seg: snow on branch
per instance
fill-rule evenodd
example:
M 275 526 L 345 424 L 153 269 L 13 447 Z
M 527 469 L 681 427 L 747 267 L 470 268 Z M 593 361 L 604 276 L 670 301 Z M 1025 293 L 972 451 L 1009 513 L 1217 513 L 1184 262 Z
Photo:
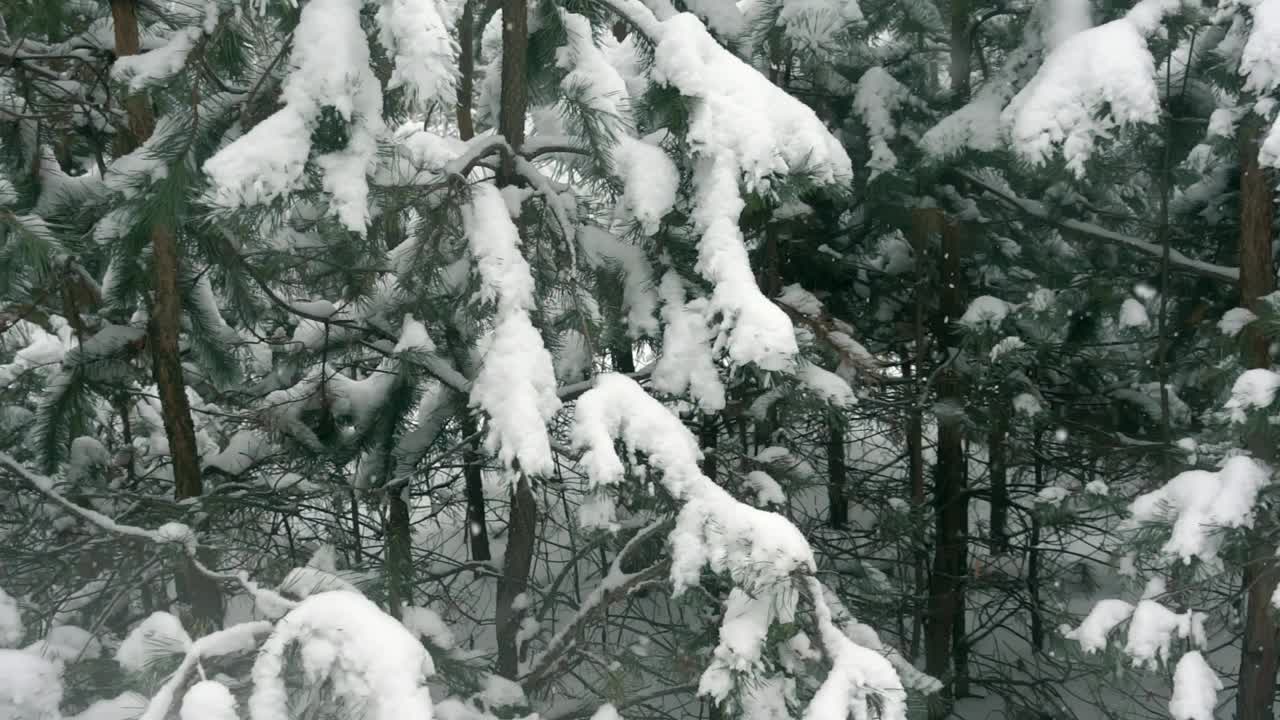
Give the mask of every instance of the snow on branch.
M 806 173 L 819 183 L 841 186 L 853 176 L 850 160 L 841 145 L 811 109 L 768 81 L 764 76 L 720 45 L 696 16 L 684 12 L 660 21 L 651 10 L 636 0 L 605 0 L 606 4 L 655 44 L 653 79 L 696 101 L 687 135 L 696 158 L 694 224 L 700 236 L 697 271 L 714 285 L 710 309 L 723 317 L 717 342 L 735 366 L 753 363 L 766 370 L 791 370 L 798 350 L 791 321 L 759 291 L 750 267 L 743 237 L 737 223 L 745 204 L 738 184 L 744 183 L 748 191 L 768 193 L 772 181 L 789 174 Z
M 1136 528 L 1148 523 L 1168 523 L 1170 527 L 1169 539 L 1161 548 L 1162 555 L 1170 561 L 1178 560 L 1188 564 L 1194 557 L 1212 565 L 1221 563 L 1218 554 L 1223 541 L 1222 530 L 1229 528 L 1253 528 L 1258 494 L 1269 482 L 1269 472 L 1250 457 L 1236 456 L 1228 460 L 1219 471 L 1189 470 L 1176 476 L 1162 487 L 1139 496 L 1130 507 L 1130 525 Z
M 432 720 L 432 702 L 424 680 L 436 672 L 430 654 L 409 630 L 360 594 L 336 590 L 309 596 L 276 624 L 273 632 L 263 645 L 252 670 L 254 689 L 248 704 L 253 720 L 290 720 L 284 673 L 287 650 L 296 646 L 304 674 L 313 684 L 331 683 L 333 692 L 355 716 L 378 720 Z
M 238 652 L 249 652 L 257 647 L 257 637 L 271 632 L 273 625 L 265 620 L 235 625 L 200 638 L 191 643 L 181 663 L 160 689 L 151 699 L 139 720 L 162 720 L 168 716 L 177 691 L 193 668 L 199 668 L 201 658 L 223 656 Z
M 806 720 L 834 720 L 848 717 L 867 718 L 871 695 L 881 700 L 884 718 L 905 719 L 905 692 L 896 671 L 884 656 L 854 642 L 836 626 L 819 581 L 813 576 L 816 566 L 812 550 L 799 529 L 782 516 L 743 504 L 702 473 L 698 464 L 701 452 L 693 435 L 673 413 L 629 379 L 612 373 L 597 377 L 596 386 L 578 399 L 571 434 L 575 446 L 584 450 L 581 460 L 594 493 L 603 494 L 623 480 L 626 470 L 613 444 L 619 438 L 630 454 L 644 453 L 650 466 L 661 472 L 661 484 L 681 506 L 671 538 L 671 577 L 676 594 L 699 582 L 704 567 L 729 576 L 735 585 L 729 597 L 713 661 L 702 676 L 698 692 L 722 702 L 733 689 L 735 677 L 759 668 L 769 628 L 777 622 L 793 622 L 800 597 L 796 579 L 805 579 L 824 647 L 834 667 L 805 713 Z M 597 511 L 608 503 L 597 499 Z
M 463 223 L 480 278 L 480 298 L 497 304 L 495 326 L 485 343 L 482 365 L 470 389 L 470 404 L 483 410 L 491 417 L 486 446 L 508 469 L 518 464 L 521 471 L 536 475 L 550 473 L 554 466 L 546 424 L 560 408 L 552 359 L 528 314 L 534 307 L 534 281 L 530 267 L 520 251 L 520 237 L 501 192 L 490 183 L 474 187 L 472 200 L 465 210 Z
M 111 67 L 111 75 L 116 80 L 127 81 L 132 92 L 141 92 L 151 85 L 163 82 L 182 72 L 190 56 L 216 28 L 220 20 L 217 3 L 211 2 L 205 4 L 202 14 L 192 14 L 191 20 L 199 20 L 199 24 L 188 25 L 172 32 L 161 45 L 141 54 L 118 57 Z
M 1124 17 L 1068 36 L 1052 49 L 1031 81 L 1014 97 L 1003 113 L 1003 121 L 1010 129 L 1015 150 L 1036 165 L 1044 161 L 1055 148 L 1060 146 L 1068 166 L 1078 177 L 1083 175 L 1097 139 L 1105 138 L 1114 127 L 1134 123 L 1155 123 L 1162 112 L 1155 80 L 1156 65 L 1145 39 L 1157 31 L 1164 17 L 1182 5 L 1181 0 L 1141 0 Z
M 369 217 L 367 173 L 375 168 L 377 139 L 384 134 L 381 87 L 370 66 L 370 51 L 360 19 L 361 0 L 314 0 L 303 7 L 294 36 L 290 71 L 281 89 L 285 106 L 209 158 L 202 167 L 212 182 L 211 201 L 225 207 L 238 207 L 270 202 L 300 187 L 311 150 L 311 137 L 325 107 L 333 108 L 349 125 L 349 141 L 344 149 L 314 158 L 323 173 L 323 187 L 332 196 L 331 208 L 347 229 L 363 234 Z
M 417 108 L 425 108 L 436 102 L 453 102 L 457 75 L 457 44 L 450 33 L 461 8 L 461 3 L 435 0 L 384 0 L 375 16 L 380 28 L 380 42 L 394 55 L 394 66 L 388 89 L 404 87 L 413 99 Z
M 1160 245 L 1104 228 L 1096 224 L 1054 216 L 1042 203 L 1018 197 L 987 182 L 972 173 L 957 171 L 965 179 L 1013 207 L 1030 216 L 1069 231 L 1076 232 L 1091 238 L 1124 245 L 1154 257 L 1161 257 L 1164 251 Z M 1174 249 L 1169 249 L 1169 262 L 1172 267 L 1220 281 L 1239 282 L 1239 268 L 1220 265 L 1194 259 Z
M 713 285 L 711 312 L 723 316 L 716 349 L 724 349 L 733 365 L 755 364 L 766 370 L 791 370 L 798 350 L 792 325 L 784 312 L 764 297 L 755 282 L 738 221 L 745 204 L 739 184 L 751 192 L 769 193 L 772 182 L 790 174 L 807 173 L 818 183 L 843 186 L 852 176 L 852 167 L 846 152 L 811 109 L 770 82 L 765 77 L 721 46 L 695 16 L 684 12 L 661 23 L 656 41 L 653 80 L 675 88 L 684 96 L 696 101 L 689 124 L 688 139 L 695 156 L 693 223 L 701 237 L 696 270 Z

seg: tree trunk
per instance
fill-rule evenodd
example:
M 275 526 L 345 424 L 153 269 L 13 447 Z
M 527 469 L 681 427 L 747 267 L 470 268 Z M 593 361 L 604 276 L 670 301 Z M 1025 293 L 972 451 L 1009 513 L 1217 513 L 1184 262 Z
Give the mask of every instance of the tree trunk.
M 498 646 L 498 671 L 501 676 L 515 680 L 519 673 L 519 649 L 517 640 L 522 612 L 516 609 L 516 601 L 527 589 L 536 538 L 537 509 L 529 478 L 520 472 L 513 486 L 507 541 L 502 574 L 498 587 L 496 614 L 496 630 Z M 528 34 L 527 0 L 502 0 L 503 44 L 499 128 L 512 153 L 504 155 L 498 178 L 499 186 L 516 183 L 515 157 L 523 143 L 528 101 L 527 74 Z
M 456 118 L 460 140 L 469 141 L 474 137 L 475 133 L 472 107 L 473 103 L 475 54 L 474 45 L 475 5 L 477 0 L 466 0 L 458 24 L 459 46 L 459 78 L 457 88 Z
M 922 380 L 924 374 L 922 370 L 926 348 L 925 331 L 926 281 L 925 270 L 936 219 L 936 214 L 921 211 L 913 215 L 911 233 L 915 262 L 913 344 L 914 359 L 903 364 L 904 378 Z M 913 517 L 923 520 L 927 501 L 923 449 L 923 413 L 918 382 L 907 385 L 910 394 L 906 443 L 908 450 L 910 493 Z M 918 657 L 926 610 L 925 604 L 919 599 L 927 593 L 929 560 L 927 550 L 928 539 L 924 523 L 916 523 L 913 535 L 913 619 L 910 645 L 911 657 Z
M 523 143 L 528 102 L 527 71 L 528 39 L 528 19 L 527 0 L 502 0 L 503 42 L 503 56 L 502 60 L 499 132 L 507 142 L 513 154 L 518 153 Z M 516 181 L 514 156 L 504 156 L 498 183 L 505 186 Z
M 484 494 L 480 453 L 477 439 L 467 442 L 463 452 L 464 472 L 466 492 L 469 544 L 471 553 L 471 559 L 475 561 L 489 561 L 491 557 L 487 527 L 486 500 Z M 462 431 L 465 438 L 476 434 L 476 424 L 474 418 L 464 410 L 462 417 Z
M 496 617 L 496 631 L 498 643 L 498 671 L 501 676 L 514 680 L 519 676 L 519 648 L 517 642 L 523 611 L 517 609 L 517 599 L 526 592 L 533 559 L 537 523 L 536 502 L 528 478 L 520 474 L 513 489 L 503 573 L 498 585 Z
M 632 346 L 629 338 L 625 337 L 618 339 L 610 351 L 613 361 L 615 371 L 620 373 L 627 374 L 636 372 Z
M 399 620 L 403 615 L 403 607 L 413 603 L 412 582 L 411 530 L 409 506 L 403 496 L 409 490 L 407 485 L 400 491 L 392 493 L 388 498 L 387 536 L 387 551 L 388 603 L 391 614 Z
M 1009 498 L 1007 480 L 1007 436 L 1009 421 L 1009 409 L 1004 400 L 1004 395 L 1000 392 L 993 407 L 991 420 L 992 424 L 988 436 L 988 448 L 990 495 L 990 513 L 989 517 L 991 553 L 1002 553 L 1008 550 L 1007 522 L 1009 507 Z
M 719 431 L 717 423 L 714 417 L 704 417 L 699 428 L 699 444 L 704 454 L 700 469 L 704 475 L 714 482 L 718 472 L 717 451 Z
M 926 672 L 938 678 L 950 677 L 952 682 L 942 699 L 954 699 L 956 689 L 965 685 L 959 671 L 963 668 L 963 617 L 965 610 L 964 583 L 967 573 L 967 543 L 968 526 L 963 407 L 963 381 L 949 356 L 959 351 L 951 324 L 965 312 L 961 267 L 960 230 L 955 224 L 946 223 L 942 229 L 938 343 L 940 362 L 951 363 L 938 374 L 939 404 L 945 409 L 938 419 L 937 458 L 934 476 L 935 532 L 926 633 Z M 929 711 L 932 718 L 944 717 L 947 709 L 944 703 L 934 703 Z
M 829 411 L 827 447 L 829 514 L 829 526 L 834 529 L 845 529 L 848 525 L 847 471 L 845 461 L 845 424 L 843 416 L 836 410 Z
M 181 298 L 179 290 L 179 252 L 174 229 L 165 222 L 156 222 L 151 229 L 154 301 L 151 306 L 148 343 L 174 472 L 174 496 L 179 500 L 200 497 L 203 489 L 193 423 L 185 390 L 179 343 L 182 317 Z M 213 626 L 222 620 L 222 600 L 218 584 L 200 572 L 189 562 L 180 574 L 182 599 L 190 604 L 196 618 Z M 140 50 L 136 0 L 111 0 L 116 56 L 136 55 Z M 155 127 L 155 120 L 144 94 L 129 96 L 125 103 L 131 135 L 131 147 L 136 148 L 149 138 Z
M 1270 601 L 1280 579 L 1275 546 L 1265 540 L 1271 529 L 1263 526 L 1271 524 L 1263 517 L 1252 534 L 1249 561 L 1245 567 L 1246 606 L 1237 702 L 1237 720 L 1272 720 L 1277 668 L 1278 637 Z M 1260 298 L 1274 290 L 1271 241 L 1273 213 L 1271 182 L 1258 160 L 1259 118 L 1251 116 L 1243 123 L 1241 141 L 1241 179 L 1240 278 L 1241 304 L 1257 311 Z M 1245 327 L 1243 359 L 1247 368 L 1267 368 L 1270 364 L 1267 340 L 1256 322 Z M 1265 426 L 1251 425 L 1245 439 L 1246 445 L 1257 459 L 1268 463 L 1274 459 L 1274 450 Z
M 951 0 L 950 29 L 950 64 L 949 71 L 953 106 L 957 108 L 967 103 L 970 95 L 971 53 L 970 30 L 970 0 Z
M 121 57 L 140 53 L 139 25 L 137 18 L 137 0 L 111 0 L 111 8 L 114 30 L 115 56 Z M 129 135 L 121 135 L 120 139 L 127 143 L 124 152 L 131 151 L 151 136 L 155 125 L 155 121 L 145 94 L 138 93 L 127 96 L 123 103 L 127 113 L 127 120 L 130 131 Z
M 947 716 L 951 702 L 967 690 L 967 651 L 965 639 L 965 581 L 967 574 L 968 496 L 967 486 L 967 460 L 964 442 L 964 383 L 950 356 L 960 350 L 951 326 L 966 311 L 961 263 L 961 237 L 959 225 L 941 218 L 941 211 L 934 211 L 939 217 L 934 221 L 941 225 L 940 292 L 939 323 L 936 333 L 940 362 L 949 363 L 938 375 L 938 396 L 944 412 L 938 419 L 937 444 L 934 482 L 935 522 L 934 554 L 930 576 L 930 591 L 926 630 L 926 672 L 940 679 L 951 678 L 938 701 L 929 704 L 929 720 Z M 969 29 L 969 0 L 950 0 L 950 77 L 952 106 L 958 108 L 967 103 L 970 92 L 971 51 Z
M 1038 514 L 1032 512 L 1027 554 L 1027 584 L 1030 608 L 1030 623 L 1031 643 L 1034 653 L 1043 650 L 1045 636 L 1040 601 L 1039 590 L 1041 585 L 1040 578 L 1040 554 L 1039 547 L 1041 535 L 1041 523 Z M 1038 493 L 1044 486 L 1044 467 L 1042 454 L 1043 442 L 1043 433 L 1037 430 L 1034 437 L 1034 490 Z

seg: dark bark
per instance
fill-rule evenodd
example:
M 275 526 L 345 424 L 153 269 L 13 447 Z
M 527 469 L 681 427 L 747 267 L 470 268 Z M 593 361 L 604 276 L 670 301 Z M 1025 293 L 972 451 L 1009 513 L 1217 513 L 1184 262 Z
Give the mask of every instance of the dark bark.
M 960 351 L 949 322 L 961 317 L 965 309 L 959 226 L 947 222 L 942 228 L 938 346 L 940 361 L 949 364 L 939 372 L 937 381 L 939 402 L 945 410 L 938 422 L 937 455 L 934 476 L 935 532 L 926 628 L 926 671 L 935 677 L 952 679 L 942 698 L 953 699 L 957 690 L 963 688 L 963 617 L 965 610 L 964 584 L 967 573 L 967 546 L 968 524 L 963 409 L 963 380 L 949 359 L 951 354 Z M 947 710 L 943 703 L 931 704 L 931 717 L 943 717 Z
M 699 443 L 704 455 L 701 465 L 702 473 L 713 481 L 716 480 L 718 469 L 717 455 L 718 437 L 718 426 L 714 417 L 704 417 L 699 428 Z
M 413 571 L 411 517 L 408 500 L 409 484 L 388 495 L 385 521 L 386 543 L 386 562 L 385 573 L 389 610 L 393 617 L 403 618 L 403 607 L 413 604 Z M 405 239 L 404 225 L 401 221 L 401 210 L 394 202 L 385 206 L 382 218 L 383 244 L 388 250 L 395 248 Z M 383 487 L 394 479 L 396 465 L 395 449 L 397 436 L 395 424 L 387 426 L 380 450 L 384 467 Z M 362 557 L 358 514 L 358 499 L 353 490 L 352 499 L 353 526 L 356 543 L 356 557 Z
M 829 514 L 829 525 L 834 529 L 843 529 L 848 527 L 849 500 L 847 493 L 847 470 L 845 460 L 845 424 L 843 416 L 837 411 L 829 412 L 827 447 Z
M 967 103 L 970 95 L 971 57 L 972 46 L 970 40 L 970 0 L 951 0 L 950 26 L 950 79 L 952 95 L 951 100 L 954 107 L 960 107 Z
M 775 297 L 781 293 L 782 285 L 781 273 L 782 257 L 782 250 L 780 246 L 779 231 L 775 223 L 769 223 L 765 229 L 762 267 L 758 283 L 762 292 L 768 297 Z
M 388 499 L 387 536 L 387 550 L 388 602 L 390 613 L 398 619 L 402 617 L 404 606 L 413 604 L 412 581 L 411 529 L 409 507 L 401 492 L 393 492 Z
M 1045 637 L 1039 594 L 1040 584 L 1040 556 L 1038 548 L 1041 536 L 1041 524 L 1038 514 L 1033 513 L 1031 517 L 1030 536 L 1027 553 L 1027 584 L 1030 603 L 1030 629 L 1032 649 L 1037 652 L 1043 649 Z M 1037 431 L 1034 441 L 1034 488 L 1037 493 L 1044 487 L 1044 469 L 1042 453 L 1043 435 Z
M 935 677 L 952 681 L 945 686 L 940 701 L 929 703 L 929 719 L 944 718 L 949 711 L 949 701 L 967 692 L 967 650 L 965 638 L 965 581 L 967 574 L 968 496 L 963 412 L 964 384 L 950 357 L 960 349 L 951 326 L 966 310 L 961 261 L 961 227 L 940 217 L 934 221 L 941 226 L 938 326 L 936 333 L 939 361 L 947 364 L 937 375 L 938 399 L 945 411 L 938 421 L 936 460 L 934 479 L 935 533 L 926 628 L 926 671 Z M 959 108 L 969 100 L 971 59 L 969 0 L 950 0 L 950 74 L 952 106 Z
M 514 164 L 515 156 L 523 144 L 528 100 L 527 58 L 528 54 L 528 19 L 527 0 L 502 0 L 503 52 L 501 78 L 499 132 L 507 142 L 513 152 L 504 155 L 499 176 L 500 184 L 505 185 L 517 181 Z
M 111 0 L 111 8 L 114 30 L 115 56 L 120 57 L 138 54 L 140 50 L 139 25 L 137 18 L 138 0 Z M 127 114 L 127 121 L 130 132 L 119 136 L 121 141 L 125 143 L 124 152 L 131 151 L 151 136 L 155 126 L 155 120 L 145 94 L 131 94 L 125 98 L 123 104 Z
M 477 561 L 489 561 L 491 557 L 487 528 L 486 507 L 482 476 L 481 459 L 477 440 L 469 441 L 463 451 L 464 475 L 466 490 L 469 547 L 471 552 L 471 559 Z M 476 426 L 474 418 L 464 412 L 462 419 L 462 430 L 464 437 L 470 437 L 476 434 Z
M 624 337 L 616 342 L 610 351 L 613 360 L 614 368 L 617 372 L 625 374 L 634 373 L 636 370 L 633 354 L 633 350 L 629 339 Z
M 502 575 L 498 585 L 496 619 L 496 631 L 498 643 L 498 674 L 513 681 L 519 675 L 519 648 L 517 644 L 517 637 L 523 612 L 516 609 L 516 599 L 527 590 L 535 546 L 537 517 L 535 498 L 528 478 L 521 474 L 515 484 L 512 496 L 508 537 Z
M 1251 538 L 1250 557 L 1243 571 L 1246 594 L 1245 625 L 1242 641 L 1237 708 L 1237 720 L 1272 720 L 1279 644 L 1271 600 L 1280 579 L 1274 544 L 1266 541 L 1269 521 L 1262 517 Z M 1257 311 L 1260 298 L 1275 290 L 1272 257 L 1273 198 L 1271 180 L 1258 161 L 1259 118 L 1251 116 L 1243 124 L 1241 140 L 1241 177 L 1240 280 L 1241 304 Z M 1267 340 L 1254 322 L 1244 329 L 1243 361 L 1248 368 L 1267 368 L 1270 364 Z M 1274 450 L 1265 426 L 1251 425 L 1244 442 L 1257 459 L 1269 462 L 1274 459 Z
M 467 141 L 473 138 L 475 134 L 473 112 L 475 53 L 474 44 L 475 6 L 476 0 L 466 0 L 458 24 L 459 50 L 459 79 L 457 87 L 456 119 L 461 140 Z
M 193 422 L 185 389 L 179 339 L 182 318 L 181 297 L 178 284 L 180 259 L 176 235 L 169 223 L 161 221 L 151 227 L 153 296 L 148 331 L 148 342 L 174 473 L 174 497 L 179 500 L 200 497 L 203 489 Z M 222 599 L 218 584 L 187 563 L 181 573 L 180 592 L 198 620 L 214 626 L 222 620 Z M 111 7 L 114 25 L 116 56 L 137 55 L 140 51 L 136 0 L 112 0 Z M 131 135 L 131 147 L 137 147 L 149 138 L 155 127 L 155 120 L 145 95 L 133 95 L 125 101 Z
M 517 640 L 522 612 L 515 610 L 515 600 L 527 590 L 536 539 L 537 510 L 530 479 L 520 472 L 513 487 L 506 549 L 502 574 L 498 587 L 496 614 L 496 631 L 498 646 L 498 673 L 504 677 L 515 680 L 519 671 L 519 649 Z M 523 143 L 528 101 L 527 73 L 528 39 L 528 13 L 527 0 L 502 0 L 503 42 L 499 129 L 512 151 L 504 154 L 498 177 L 499 185 L 509 185 L 518 181 L 514 161 Z
M 922 211 L 913 216 L 911 234 L 915 259 L 915 305 L 912 352 L 916 358 L 903 363 L 904 378 L 916 377 L 918 381 L 924 373 L 919 370 L 923 363 L 926 345 L 925 330 L 926 281 L 924 271 L 932 236 L 935 232 L 936 214 Z M 923 411 L 920 404 L 919 387 L 914 383 L 909 385 L 911 395 L 909 400 L 907 436 L 910 494 L 913 512 L 917 518 L 925 518 L 926 488 L 923 449 Z M 925 620 L 926 607 L 918 599 L 927 593 L 928 571 L 927 537 L 923 523 L 917 523 L 913 539 L 913 613 L 910 647 L 912 657 L 918 657 Z
M 1009 421 L 1009 409 L 1005 403 L 1003 394 L 999 394 L 992 413 L 990 430 L 988 436 L 988 450 L 990 493 L 990 513 L 989 517 L 991 549 L 993 553 L 1002 553 L 1008 550 L 1009 544 L 1007 530 L 1007 521 L 1010 501 L 1007 480 L 1007 436 Z

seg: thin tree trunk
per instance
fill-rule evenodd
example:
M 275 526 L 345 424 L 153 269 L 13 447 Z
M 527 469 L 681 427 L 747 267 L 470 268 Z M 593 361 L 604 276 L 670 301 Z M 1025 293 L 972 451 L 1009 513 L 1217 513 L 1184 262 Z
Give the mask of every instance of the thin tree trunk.
M 507 142 L 513 154 L 518 153 L 523 144 L 528 101 L 527 72 L 528 38 L 528 19 L 527 0 L 502 0 L 503 50 L 501 77 L 499 132 Z M 498 183 L 505 185 L 515 182 L 516 177 L 514 157 L 504 156 Z
M 471 559 L 475 561 L 489 561 L 491 557 L 487 527 L 486 506 L 478 441 L 469 441 L 463 451 L 464 473 L 466 493 L 469 543 L 471 554 Z M 462 430 L 464 437 L 470 437 L 476 434 L 476 424 L 474 418 L 464 410 L 462 417 Z
M 1041 534 L 1041 524 L 1038 514 L 1032 513 L 1027 555 L 1027 583 L 1031 613 L 1030 624 L 1031 642 L 1033 651 L 1038 652 L 1044 648 L 1044 637 L 1043 619 L 1040 610 L 1040 555 L 1038 550 Z M 1037 493 L 1044 487 L 1044 479 L 1042 451 L 1042 433 L 1037 430 L 1034 440 L 1034 488 Z
M 938 419 L 935 477 L 935 532 L 926 639 L 926 672 L 940 679 L 951 676 L 940 700 L 929 704 L 930 720 L 947 716 L 950 702 L 967 692 L 967 650 L 965 636 L 965 580 L 967 576 L 968 495 L 963 410 L 964 383 L 950 356 L 960 350 L 950 325 L 966 311 L 961 260 L 961 233 L 959 225 L 940 218 L 941 237 L 939 326 L 936 333 L 941 362 L 948 363 L 938 376 L 939 401 L 946 411 Z M 950 0 L 950 66 L 951 102 L 957 108 L 967 103 L 970 94 L 971 48 L 969 30 L 970 0 Z
M 389 612 L 397 619 L 403 618 L 403 607 L 413 604 L 413 571 L 411 518 L 409 501 L 410 484 L 406 484 L 388 496 L 384 525 L 386 534 L 386 562 L 385 573 Z M 383 245 L 388 251 L 400 245 L 405 238 L 404 226 L 401 221 L 400 208 L 394 202 L 383 209 Z M 388 427 L 380 451 L 383 461 L 383 487 L 395 478 L 396 461 L 395 453 L 396 437 L 394 422 Z M 353 489 L 352 499 L 353 517 L 355 521 L 356 558 L 361 556 L 358 514 L 358 498 Z
M 915 305 L 912 352 L 915 356 L 914 360 L 903 363 L 903 377 L 921 379 L 925 347 L 925 258 L 929 257 L 932 215 L 919 214 L 913 217 L 912 236 L 915 259 Z M 907 435 L 910 493 L 913 514 L 917 518 L 925 518 L 926 493 L 925 472 L 923 449 L 923 416 L 917 383 L 912 383 L 908 386 L 910 395 Z M 926 608 L 921 599 L 928 592 L 928 571 L 927 534 L 922 523 L 917 523 L 913 538 L 913 619 L 910 646 L 911 658 L 919 657 L 921 636 L 924 628 Z
M 1246 606 L 1237 702 L 1237 720 L 1272 720 L 1278 657 L 1277 626 L 1272 613 L 1271 599 L 1280 578 L 1275 546 L 1264 539 L 1271 528 L 1259 527 L 1252 533 L 1249 562 L 1245 565 Z M 1273 214 L 1271 182 L 1258 160 L 1259 119 L 1251 115 L 1243 124 L 1241 142 L 1241 182 L 1240 277 L 1241 305 L 1258 310 L 1259 299 L 1274 290 L 1271 241 Z M 1255 323 L 1245 327 L 1244 364 L 1250 368 L 1267 368 L 1270 364 L 1267 340 Z M 1274 459 L 1274 451 L 1265 426 L 1250 426 L 1245 439 L 1246 445 L 1258 460 L 1269 462 Z
M 517 641 L 523 611 L 517 609 L 517 599 L 526 592 L 533 559 L 537 522 L 536 501 L 528 478 L 522 474 L 518 478 L 512 493 L 510 519 L 502 576 L 498 585 L 496 617 L 496 631 L 498 643 L 498 671 L 501 676 L 514 680 L 519 676 L 519 649 Z
M 963 670 L 963 615 L 965 611 L 964 583 L 967 572 L 967 546 L 968 523 L 963 411 L 963 382 L 953 363 L 938 375 L 939 402 L 945 410 L 938 418 L 937 457 L 934 480 L 935 532 L 926 639 L 926 664 L 928 673 L 939 678 L 951 677 L 952 682 L 942 699 L 954 699 L 956 690 L 965 684 L 958 671 Z M 939 324 L 937 335 L 942 362 L 951 363 L 951 354 L 959 351 L 950 326 L 965 310 L 962 282 L 959 227 L 947 222 L 942 231 Z M 930 717 L 944 717 L 948 709 L 944 703 L 931 704 Z
M 636 371 L 631 343 L 629 338 L 624 337 L 619 339 L 610 350 L 614 365 L 614 369 L 619 373 L 628 374 Z
M 411 530 L 409 506 L 404 497 L 408 490 L 406 485 L 401 491 L 392 493 L 388 499 L 387 538 L 387 549 L 388 603 L 391 614 L 398 619 L 403 616 L 403 607 L 413 603 L 412 582 Z
M 537 510 L 530 479 L 521 472 L 515 482 L 511 496 L 510 518 L 502 576 L 498 585 L 496 616 L 499 674 L 514 681 L 519 673 L 519 649 L 517 640 L 522 612 L 517 610 L 516 601 L 527 589 L 536 540 Z M 512 153 L 504 155 L 498 178 L 499 185 L 508 185 L 516 182 L 515 157 L 523 143 L 528 101 L 527 74 L 528 34 L 527 0 L 502 0 L 503 44 L 499 128 Z
M 111 8 L 114 30 L 115 52 L 117 58 L 140 53 L 139 25 L 137 18 L 137 0 L 111 0 Z M 145 94 L 139 93 L 127 96 L 124 102 L 130 134 L 119 136 L 122 141 L 127 143 L 126 152 L 135 148 L 151 136 L 156 124 Z
M 970 27 L 970 0 L 951 0 L 950 27 L 950 61 L 949 72 L 953 106 L 960 107 L 967 103 L 970 95 L 971 56 Z
M 715 482 L 718 470 L 717 454 L 718 438 L 719 433 L 716 421 L 711 417 L 704 417 L 699 428 L 699 442 L 704 454 L 701 464 L 701 470 L 704 475 Z
M 156 222 L 151 229 L 154 300 L 151 307 L 148 342 L 174 473 L 174 496 L 179 500 L 200 497 L 203 490 L 195 434 L 184 382 L 179 343 L 182 315 L 179 287 L 179 252 L 174 229 L 164 222 Z M 190 563 L 186 563 L 181 575 L 184 600 L 190 604 L 196 619 L 211 625 L 220 624 L 222 617 L 222 599 L 218 584 L 200 572 Z M 137 55 L 140 50 L 136 0 L 112 0 L 111 7 L 114 25 L 116 56 Z M 155 120 L 145 96 L 138 93 L 125 100 L 131 135 L 131 146 L 135 148 L 145 142 L 154 130 Z
M 459 79 L 457 87 L 456 119 L 461 140 L 466 141 L 471 140 L 475 134 L 472 106 L 473 106 L 475 54 L 474 48 L 475 0 L 466 0 L 458 24 L 459 44 Z
M 997 397 L 991 419 L 992 424 L 988 436 L 988 448 L 990 495 L 990 513 L 989 517 L 991 549 L 993 553 L 1003 553 L 1009 549 L 1007 522 L 1009 507 L 1009 497 L 1007 479 L 1007 436 L 1009 421 L 1009 409 L 1004 401 L 1004 396 L 1001 392 Z
M 828 415 L 827 462 L 828 470 L 829 526 L 834 529 L 845 529 L 848 525 L 847 470 L 845 460 L 845 424 L 843 416 L 837 410 L 831 410 Z

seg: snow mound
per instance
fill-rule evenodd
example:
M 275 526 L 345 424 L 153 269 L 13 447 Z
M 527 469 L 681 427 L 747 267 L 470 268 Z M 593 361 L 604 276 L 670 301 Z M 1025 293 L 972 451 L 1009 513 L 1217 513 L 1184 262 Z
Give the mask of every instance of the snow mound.
M 1009 314 L 1012 309 L 1011 305 L 1003 300 L 989 295 L 985 295 L 974 299 L 969 305 L 959 321 L 963 325 L 973 328 L 987 328 L 994 329 L 998 327 Z
M 249 701 L 250 715 L 257 720 L 289 720 L 288 697 L 283 676 L 288 648 L 296 646 L 305 679 L 315 685 L 330 682 L 334 694 L 352 714 L 374 720 L 432 720 L 432 704 L 424 679 L 435 673 L 433 661 L 423 646 L 406 628 L 361 595 L 342 591 L 317 594 L 302 601 L 277 623 L 273 632 L 263 645 L 253 667 L 254 691 Z
M 62 679 L 60 666 L 48 660 L 16 650 L 0 649 L 0 718 L 7 720 L 60 720 L 61 716 L 59 708 L 63 691 Z

